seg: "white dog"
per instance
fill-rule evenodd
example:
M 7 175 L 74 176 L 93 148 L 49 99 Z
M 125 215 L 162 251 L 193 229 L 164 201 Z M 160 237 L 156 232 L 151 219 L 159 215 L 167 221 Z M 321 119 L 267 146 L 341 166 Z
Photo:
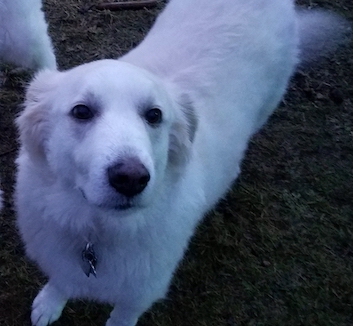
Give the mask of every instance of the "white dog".
M 33 69 L 41 69 L 43 68 L 56 69 L 56 60 L 50 39 L 47 33 L 47 25 L 45 21 L 44 15 L 41 9 L 41 0 L 0 0 L 0 59 L 7 62 Z
M 41 9 L 41 0 L 0 0 L 0 59 L 9 63 L 13 63 L 27 68 L 36 69 L 56 69 L 56 60 L 50 38 L 47 33 L 47 25 L 45 21 L 44 15 Z M 2 192 L 0 189 L 0 210 L 2 207 Z
M 316 30 L 327 24 L 339 26 L 335 18 L 323 13 L 298 14 L 291 0 L 172 0 L 158 19 L 151 31 L 138 47 L 119 60 L 105 60 L 89 63 L 64 72 L 40 72 L 28 88 L 24 111 L 17 121 L 22 145 L 17 162 L 18 168 L 16 195 L 19 228 L 29 256 L 36 262 L 50 279 L 33 302 L 32 323 L 37 326 L 44 326 L 58 319 L 68 298 L 86 298 L 115 305 L 106 326 L 134 326 L 139 317 L 155 301 L 165 296 L 172 276 L 197 225 L 204 215 L 227 191 L 239 173 L 239 167 L 250 138 L 263 124 L 281 99 L 298 62 L 299 43 L 304 44 L 316 34 L 308 28 L 310 19 L 316 16 Z

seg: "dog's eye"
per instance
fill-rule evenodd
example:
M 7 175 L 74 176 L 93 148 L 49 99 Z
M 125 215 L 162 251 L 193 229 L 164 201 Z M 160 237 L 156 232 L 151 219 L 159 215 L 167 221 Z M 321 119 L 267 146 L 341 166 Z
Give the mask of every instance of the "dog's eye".
M 71 111 L 72 116 L 77 119 L 80 120 L 88 120 L 92 119 L 94 115 L 90 108 L 85 105 L 79 104 L 81 105 L 76 105 Z
M 148 123 L 154 125 L 158 124 L 162 122 L 162 112 L 161 110 L 157 108 L 155 108 L 148 110 L 145 114 L 145 118 Z

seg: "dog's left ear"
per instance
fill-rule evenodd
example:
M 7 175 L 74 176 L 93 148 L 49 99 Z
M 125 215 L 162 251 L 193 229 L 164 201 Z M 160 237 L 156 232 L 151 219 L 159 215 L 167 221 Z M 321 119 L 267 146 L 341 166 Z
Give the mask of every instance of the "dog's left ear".
M 60 72 L 45 70 L 38 73 L 27 89 L 23 112 L 19 116 L 16 120 L 16 124 L 19 131 L 21 144 L 33 158 L 40 159 L 45 159 L 45 147 L 50 131 L 50 123 L 48 115 L 48 111 L 50 108 L 46 100 L 48 97 L 48 93 L 56 86 L 55 81 Z
M 169 137 L 169 163 L 171 166 L 178 167 L 186 163 L 189 158 L 193 141 L 194 141 L 195 135 L 197 129 L 198 121 L 193 104 L 190 98 L 187 94 L 182 94 L 177 101 L 177 118 L 172 126 L 171 131 Z

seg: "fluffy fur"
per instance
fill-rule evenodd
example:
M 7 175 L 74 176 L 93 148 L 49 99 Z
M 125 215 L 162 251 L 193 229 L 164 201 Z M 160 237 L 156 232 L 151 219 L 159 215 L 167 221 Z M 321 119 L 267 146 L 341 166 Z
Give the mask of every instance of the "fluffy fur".
M 51 41 L 47 33 L 47 25 L 45 21 L 44 15 L 41 9 L 41 0 L 0 0 L 0 59 L 10 63 L 33 69 L 44 69 L 42 68 L 56 69 L 56 61 L 52 46 Z
M 304 23 L 311 19 L 308 13 L 299 19 L 291 0 L 171 0 L 145 39 L 137 48 L 118 60 L 104 60 L 85 64 L 64 72 L 41 72 L 30 84 L 26 96 L 25 109 L 17 121 L 20 134 L 21 150 L 17 160 L 18 168 L 16 195 L 18 225 L 29 256 L 36 261 L 49 280 L 33 302 L 32 323 L 37 326 L 44 326 L 58 319 L 67 299 L 84 298 L 111 303 L 114 307 L 106 326 L 134 326 L 139 317 L 155 301 L 165 296 L 173 273 L 182 257 L 196 226 L 205 214 L 225 194 L 240 172 L 240 164 L 250 138 L 263 124 L 280 101 L 299 60 L 300 39 L 310 33 Z M 108 169 L 124 162 L 135 170 L 136 161 L 141 162 L 151 177 L 144 190 L 134 196 L 127 196 L 111 187 Z M 97 258 L 97 277 L 87 277 L 82 268 L 81 252 L 89 242 L 93 243 Z M 162 110 L 163 117 L 157 124 L 148 122 L 148 114 L 153 107 Z

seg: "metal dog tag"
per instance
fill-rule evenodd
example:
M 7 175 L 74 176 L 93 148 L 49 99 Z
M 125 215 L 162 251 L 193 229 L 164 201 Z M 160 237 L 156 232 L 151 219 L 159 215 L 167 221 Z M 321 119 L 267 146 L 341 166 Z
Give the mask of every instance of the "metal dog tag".
M 97 277 L 96 272 L 97 258 L 92 243 L 88 242 L 82 252 L 82 259 L 83 261 L 82 268 L 87 277 L 89 277 L 91 273 L 92 274 L 96 277 Z

